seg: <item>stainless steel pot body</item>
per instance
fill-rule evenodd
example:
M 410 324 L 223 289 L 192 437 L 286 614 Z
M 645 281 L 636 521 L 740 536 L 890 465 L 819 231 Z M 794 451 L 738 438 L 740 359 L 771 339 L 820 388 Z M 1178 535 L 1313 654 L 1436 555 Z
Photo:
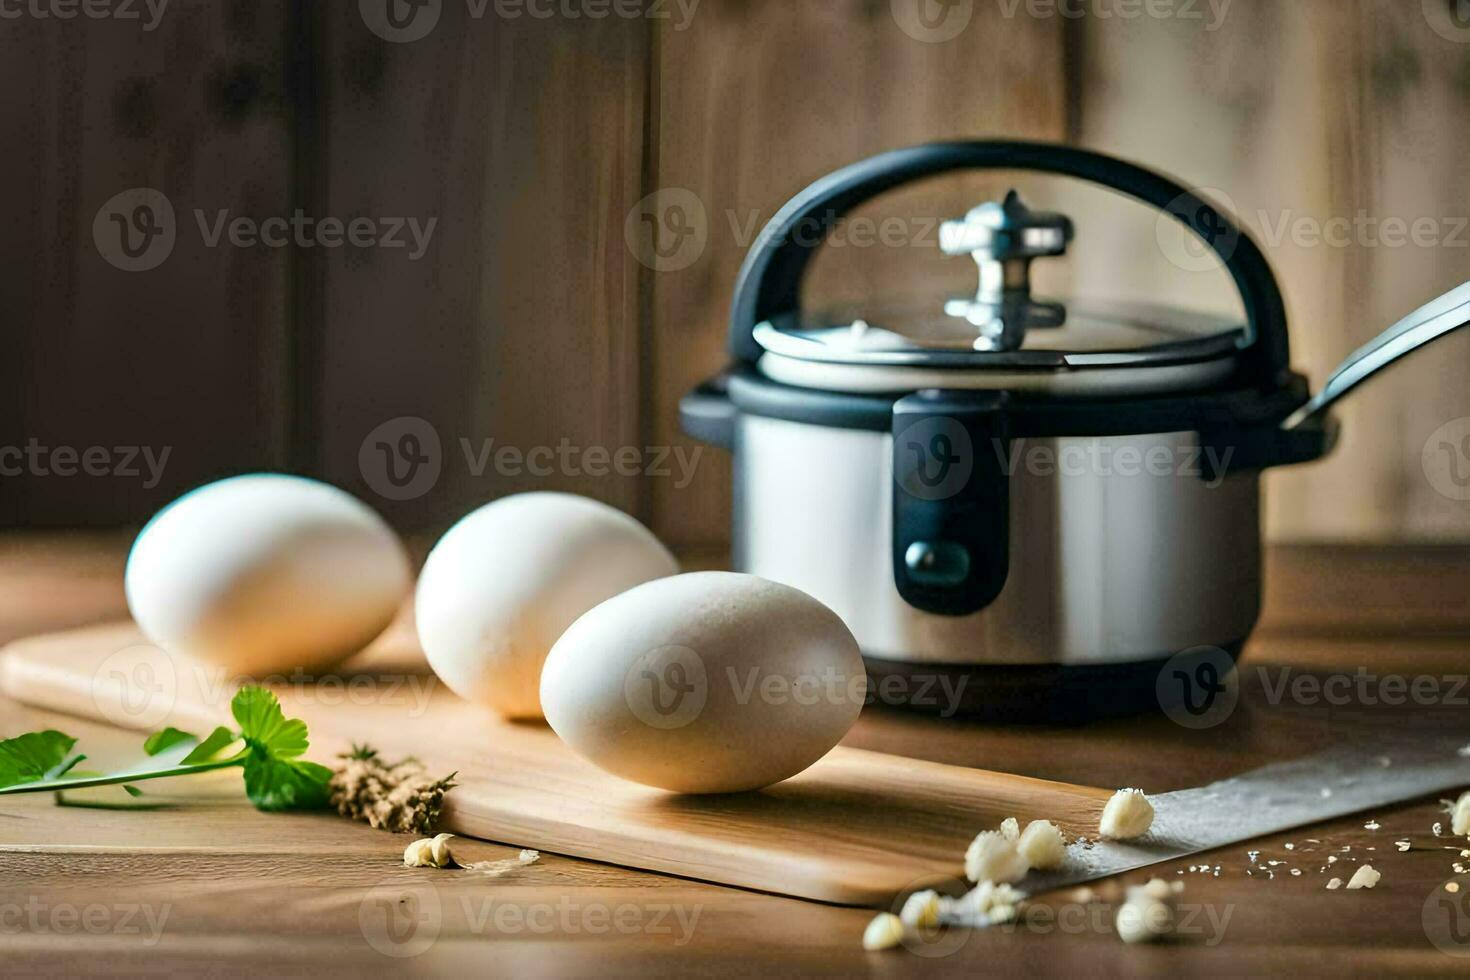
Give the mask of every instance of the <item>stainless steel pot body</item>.
M 998 598 L 978 613 L 953 618 L 917 610 L 898 595 L 893 573 L 893 437 L 889 433 L 812 424 L 741 414 L 736 421 L 733 558 L 737 569 L 800 588 L 841 615 L 868 656 L 888 661 L 958 665 L 1100 665 L 1154 660 L 1202 645 L 1231 649 L 1249 635 L 1260 609 L 1259 472 L 1230 472 L 1228 459 L 1218 461 L 1228 476 L 1207 479 L 1209 461 L 1195 432 L 1097 437 L 1084 436 L 1015 440 L 1002 449 L 1010 472 L 1009 574 Z

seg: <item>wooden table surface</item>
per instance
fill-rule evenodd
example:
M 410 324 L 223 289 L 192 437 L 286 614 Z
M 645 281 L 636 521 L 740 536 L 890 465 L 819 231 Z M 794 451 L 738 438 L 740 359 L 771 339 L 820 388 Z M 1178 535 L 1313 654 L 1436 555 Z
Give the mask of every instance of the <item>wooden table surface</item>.
M 55 807 L 49 797 L 9 798 L 0 803 L 0 953 L 4 975 L 150 974 L 320 976 L 331 974 L 518 975 L 937 975 L 1462 974 L 1470 967 L 1470 904 L 1441 901 L 1445 881 L 1470 881 L 1453 869 L 1470 841 L 1434 835 L 1433 824 L 1446 819 L 1433 799 L 1331 822 L 1124 876 L 1127 884 L 1155 875 L 1186 881 L 1187 936 L 1155 946 L 1124 946 L 1113 933 L 1111 911 L 1124 881 L 1096 885 L 1097 902 L 1079 906 L 1069 893 L 1037 897 L 1025 922 L 1012 928 L 950 933 L 932 947 L 865 954 L 859 940 L 872 911 L 827 906 L 552 856 L 499 878 L 400 868 L 404 839 L 325 815 L 265 815 L 253 811 L 224 776 L 168 810 L 127 812 Z M 1139 785 L 1158 791 L 1199 784 L 1331 741 L 1347 715 L 1398 731 L 1412 724 L 1470 724 L 1462 682 L 1470 666 L 1470 549 L 1292 547 L 1272 550 L 1267 567 L 1267 608 L 1242 670 L 1242 703 L 1222 726 L 1193 732 L 1158 716 L 1076 728 L 996 728 L 887 712 L 865 712 L 848 745 L 1095 785 Z M 0 539 L 0 634 L 8 638 L 119 615 L 124 538 L 25 534 Z M 1371 677 L 1370 692 L 1389 676 L 1434 678 L 1437 703 L 1405 706 L 1318 703 L 1274 695 L 1283 678 L 1336 673 Z M 0 735 L 52 724 L 81 737 L 97 762 L 137 746 L 135 736 L 0 701 Z M 1372 891 L 1327 891 L 1328 877 L 1349 877 L 1359 861 L 1372 862 L 1384 877 Z M 459 847 L 468 861 L 511 857 L 512 848 L 470 840 Z

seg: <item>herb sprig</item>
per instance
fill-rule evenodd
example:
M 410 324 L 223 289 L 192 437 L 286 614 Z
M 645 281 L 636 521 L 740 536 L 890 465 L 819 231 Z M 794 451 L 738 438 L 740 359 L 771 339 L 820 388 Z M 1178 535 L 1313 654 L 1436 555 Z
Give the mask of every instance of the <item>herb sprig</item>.
M 186 752 L 180 759 L 164 766 L 110 774 L 81 773 L 74 769 L 86 756 L 72 753 L 77 739 L 56 730 L 35 731 L 0 741 L 0 795 L 39 792 L 56 792 L 119 784 L 132 796 L 142 795 L 133 784 L 147 780 L 189 775 L 234 767 L 243 768 L 246 795 L 259 811 L 325 809 L 329 804 L 332 770 L 302 758 L 310 743 L 304 721 L 286 718 L 275 695 L 262 687 L 243 687 L 233 698 L 230 709 L 239 730 L 220 726 L 204 737 L 170 727 L 149 735 L 143 747 L 149 758 Z

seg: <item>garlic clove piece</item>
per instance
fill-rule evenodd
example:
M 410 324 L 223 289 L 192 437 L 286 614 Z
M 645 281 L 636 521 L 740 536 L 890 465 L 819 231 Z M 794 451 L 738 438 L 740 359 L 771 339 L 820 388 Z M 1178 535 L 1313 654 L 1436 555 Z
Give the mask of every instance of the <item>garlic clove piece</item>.
M 1059 829 L 1048 820 L 1037 820 L 1029 823 L 1017 842 L 1018 852 L 1031 868 L 1050 870 L 1061 867 L 1066 857 L 1066 844 Z
M 455 836 L 447 833 L 437 834 L 429 843 L 429 854 L 434 867 L 445 868 L 455 863 L 448 842 Z
M 1140 789 L 1120 789 L 1107 801 L 1100 819 L 1099 833 L 1102 838 L 1112 840 L 1129 840 L 1142 836 L 1151 828 L 1154 817 L 1154 808 Z
M 1026 860 L 1019 853 L 1016 843 L 997 831 L 984 831 L 977 835 L 967 850 L 965 858 L 965 872 L 970 881 L 983 882 L 1008 883 L 1020 880 L 1029 870 Z
M 938 893 L 933 889 L 912 893 L 905 902 L 899 914 L 900 921 L 906 926 L 916 929 L 930 929 L 939 926 L 941 909 Z
M 1119 909 L 1115 919 L 1115 927 L 1118 934 L 1125 943 L 1132 944 L 1157 941 L 1170 933 L 1173 927 L 1173 911 L 1167 903 L 1147 896 L 1140 896 L 1126 901 Z
M 879 951 L 894 948 L 902 942 L 905 933 L 903 924 L 899 917 L 889 913 L 881 913 L 874 918 L 865 929 L 862 939 L 863 949 L 870 951 Z
M 1470 836 L 1470 790 L 1461 795 L 1450 808 L 1451 818 L 1451 829 L 1454 834 L 1462 836 Z
M 430 849 L 432 841 L 425 839 L 420 839 L 412 842 L 405 849 L 403 856 L 404 867 L 420 867 L 433 866 L 433 860 Z
M 1169 899 L 1173 893 L 1168 883 L 1158 878 L 1153 878 L 1141 886 L 1132 887 L 1128 890 L 1129 900 L 1137 899 L 1142 900 L 1143 898 L 1161 901 Z

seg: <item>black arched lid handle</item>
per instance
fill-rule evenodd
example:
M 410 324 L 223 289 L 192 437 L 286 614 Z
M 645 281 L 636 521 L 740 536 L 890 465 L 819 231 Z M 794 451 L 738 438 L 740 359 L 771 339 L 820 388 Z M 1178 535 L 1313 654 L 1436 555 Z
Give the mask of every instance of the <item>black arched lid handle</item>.
M 777 315 L 799 312 L 801 283 L 811 256 L 836 221 L 857 206 L 893 188 L 923 178 L 961 170 L 1011 169 L 1056 174 L 1093 182 L 1167 212 L 1191 230 L 1220 257 L 1233 278 L 1244 305 L 1247 324 L 1241 363 L 1251 382 L 1272 386 L 1282 383 L 1290 368 L 1285 306 L 1275 277 L 1259 247 L 1227 217 L 1176 181 L 1133 164 L 1098 153 L 1054 144 L 1026 142 L 964 141 L 921 145 L 880 154 L 820 178 L 787 203 L 770 221 L 747 256 L 737 280 L 730 325 L 729 349 L 738 360 L 753 363 L 764 352 L 753 337 L 754 326 Z

